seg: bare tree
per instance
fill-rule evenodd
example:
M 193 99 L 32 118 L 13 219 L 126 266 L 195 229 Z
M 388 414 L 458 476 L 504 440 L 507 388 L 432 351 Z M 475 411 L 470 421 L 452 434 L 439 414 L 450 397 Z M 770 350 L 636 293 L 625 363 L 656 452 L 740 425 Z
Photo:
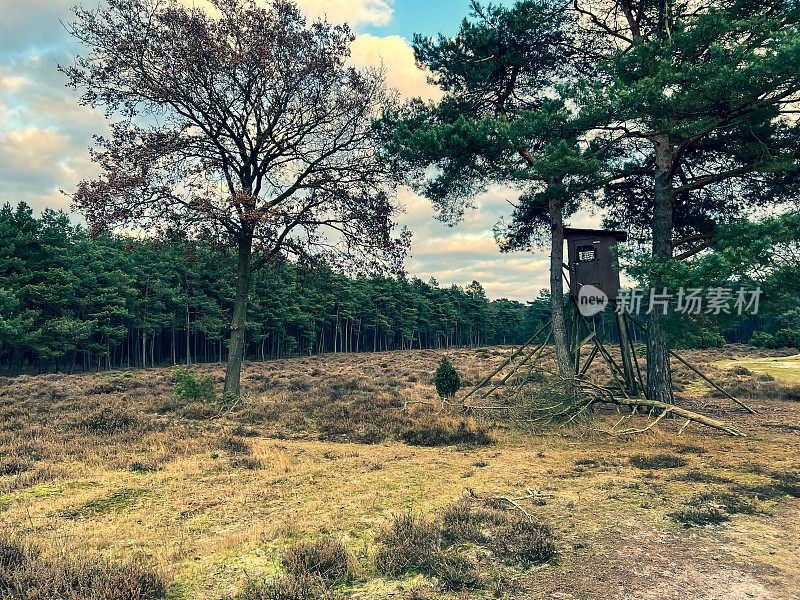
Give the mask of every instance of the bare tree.
M 109 118 L 116 117 L 110 138 L 97 137 L 92 157 L 103 169 L 99 179 L 81 182 L 72 200 L 97 232 L 117 226 L 140 227 L 157 234 L 171 228 L 223 241 L 238 252 L 238 271 L 224 393 L 239 395 L 249 289 L 253 269 L 278 256 L 312 257 L 358 265 L 363 270 L 381 267 L 399 269 L 408 245 L 408 231 L 394 234 L 396 209 L 391 202 L 391 183 L 373 137 L 372 121 L 393 100 L 379 71 L 348 67 L 349 47 L 354 38 L 347 26 L 334 26 L 320 20 L 309 24 L 291 1 L 270 0 L 264 8 L 252 0 L 210 0 L 212 11 L 188 8 L 173 0 L 109 0 L 98 10 L 74 9 L 75 21 L 66 28 L 89 49 L 69 67 L 60 67 L 73 87 L 82 91 L 81 104 L 104 107 Z

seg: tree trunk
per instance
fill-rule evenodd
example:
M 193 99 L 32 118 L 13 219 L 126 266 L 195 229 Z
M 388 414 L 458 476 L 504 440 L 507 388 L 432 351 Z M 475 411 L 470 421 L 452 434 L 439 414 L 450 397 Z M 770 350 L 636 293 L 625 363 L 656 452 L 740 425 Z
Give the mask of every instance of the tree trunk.
M 655 138 L 655 161 L 654 198 L 652 228 L 652 255 L 657 263 L 666 263 L 672 259 L 673 201 L 672 178 L 673 156 L 669 138 L 665 134 Z M 650 400 L 667 403 L 673 403 L 673 396 L 669 348 L 664 325 L 667 317 L 659 310 L 654 310 L 649 316 L 647 342 L 647 395 Z M 652 289 L 659 291 L 664 284 L 660 275 L 656 274 L 649 282 Z
M 185 341 L 186 363 L 188 367 L 191 363 L 191 356 L 190 333 L 190 318 L 188 300 L 185 306 L 185 322 L 186 330 Z
M 570 356 L 563 297 L 564 297 L 563 276 L 563 270 L 564 258 L 563 254 L 564 234 L 562 207 L 560 199 L 556 194 L 551 194 L 549 201 L 549 208 L 551 227 L 550 280 L 551 296 L 551 305 L 553 336 L 559 375 L 566 381 L 571 382 L 575 375 L 574 369 Z M 574 388 L 570 383 L 567 387 L 568 392 Z M 547 185 L 553 185 L 549 181 Z
M 238 269 L 236 293 L 229 346 L 229 351 L 224 388 L 224 396 L 238 397 L 240 393 L 240 381 L 245 341 L 245 331 L 248 297 L 251 280 L 251 268 L 252 234 L 246 234 L 239 240 L 238 251 Z

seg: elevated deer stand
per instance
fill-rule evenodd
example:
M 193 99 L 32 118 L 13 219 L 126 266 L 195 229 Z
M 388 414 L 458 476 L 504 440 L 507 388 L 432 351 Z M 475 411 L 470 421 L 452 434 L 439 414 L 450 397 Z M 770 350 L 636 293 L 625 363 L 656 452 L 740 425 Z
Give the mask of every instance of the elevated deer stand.
M 599 339 L 595 330 L 581 312 L 579 303 L 587 297 L 580 294 L 581 290 L 589 286 L 600 290 L 614 307 L 619 303 L 620 278 L 613 255 L 614 245 L 627 240 L 627 233 L 620 231 L 566 228 L 563 233 L 568 247 L 568 262 L 570 298 L 573 316 L 571 325 L 570 348 L 574 361 L 576 374 L 579 378 L 585 374 L 598 354 L 605 360 L 621 391 L 626 397 L 637 396 L 644 388 L 627 324 L 622 313 L 615 310 L 615 324 L 620 344 L 621 366 L 616 363 L 604 345 L 604 339 Z M 581 366 L 581 347 L 592 342 L 593 348 L 586 362 Z M 580 337 L 584 329 L 589 332 L 587 337 Z
M 595 402 L 607 402 L 653 411 L 659 411 L 660 415 L 650 426 L 637 432 L 648 430 L 666 415 L 672 414 L 712 427 L 722 430 L 732 435 L 743 435 L 738 429 L 702 415 L 688 411 L 677 406 L 651 400 L 646 397 L 644 381 L 630 333 L 630 324 L 634 324 L 646 336 L 646 328 L 622 310 L 615 310 L 615 327 L 619 339 L 621 366 L 609 352 L 605 342 L 605 334 L 599 339 L 597 332 L 580 310 L 580 304 L 587 296 L 585 288 L 590 285 L 591 295 L 604 296 L 612 306 L 619 307 L 620 276 L 615 267 L 613 249 L 616 244 L 627 240 L 627 233 L 618 231 L 567 228 L 564 232 L 568 247 L 568 265 L 571 312 L 570 335 L 570 349 L 577 381 L 595 390 L 597 397 L 587 400 L 587 406 Z M 504 410 L 508 407 L 467 405 L 466 400 L 488 385 L 495 376 L 538 341 L 535 347 L 520 360 L 490 389 L 479 396 L 478 400 L 487 398 L 525 364 L 534 364 L 543 352 L 552 335 L 551 322 L 548 322 L 506 360 L 458 401 L 461 408 L 477 410 Z M 598 355 L 605 361 L 617 385 L 613 388 L 598 386 L 587 381 L 585 376 L 589 368 Z M 756 412 L 724 390 L 672 350 L 672 355 L 713 387 L 750 413 Z M 586 360 L 582 360 L 581 348 L 590 343 L 592 348 Z M 546 332 L 546 337 L 540 341 L 540 336 Z

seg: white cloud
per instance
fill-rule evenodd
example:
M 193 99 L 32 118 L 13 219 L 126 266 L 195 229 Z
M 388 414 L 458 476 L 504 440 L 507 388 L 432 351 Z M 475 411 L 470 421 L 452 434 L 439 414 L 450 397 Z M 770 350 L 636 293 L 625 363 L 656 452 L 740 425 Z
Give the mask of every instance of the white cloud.
M 12 73 L 10 69 L 0 69 L 0 93 L 11 92 L 16 92 L 31 83 L 28 78 Z
M 497 246 L 491 234 L 475 235 L 466 234 L 456 229 L 449 236 L 429 238 L 421 241 L 415 246 L 415 255 L 437 255 L 442 253 L 457 254 L 482 254 L 489 255 L 497 251 Z
M 367 25 L 382 26 L 386 25 L 391 21 L 393 13 L 392 0 L 296 0 L 297 5 L 303 13 L 312 18 L 323 17 L 331 23 L 347 23 L 352 26 Z M 220 13 L 206 0 L 179 0 L 184 6 L 202 9 L 213 16 Z M 261 5 L 267 5 L 262 0 Z
M 386 71 L 388 84 L 399 91 L 402 95 L 409 98 L 418 96 L 428 99 L 438 99 L 442 96 L 441 90 L 427 83 L 427 74 L 416 66 L 413 51 L 406 40 L 399 36 L 391 36 L 381 37 L 368 34 L 362 34 L 357 36 L 351 47 L 352 56 L 351 61 L 358 65 L 374 67 L 385 67 Z
M 62 157 L 67 145 L 67 140 L 54 129 L 44 129 L 35 127 L 13 130 L 4 135 L 0 135 L 0 163 L 9 176 L 15 173 L 30 175 L 44 175 L 51 171 L 59 162 L 53 158 Z
M 475 280 L 481 283 L 490 299 L 505 297 L 522 301 L 531 300 L 538 296 L 539 290 L 548 286 L 548 270 L 549 260 L 545 251 L 501 253 L 493 237 L 492 228 L 502 214 L 511 211 L 505 200 L 514 196 L 514 190 L 497 186 L 475 198 L 475 208 L 466 212 L 464 220 L 453 227 L 449 227 L 435 219 L 436 213 L 430 202 L 407 188 L 400 188 L 398 198 L 407 211 L 400 220 L 413 230 L 411 257 L 406 264 L 410 273 L 426 281 L 432 276 L 443 286 L 456 285 L 465 286 Z
M 379 0 L 297 0 L 297 5 L 305 12 L 311 16 L 324 16 L 330 21 L 338 23 L 346 22 L 353 26 L 365 24 L 380 26 L 386 25 L 391 21 L 393 12 L 391 1 Z

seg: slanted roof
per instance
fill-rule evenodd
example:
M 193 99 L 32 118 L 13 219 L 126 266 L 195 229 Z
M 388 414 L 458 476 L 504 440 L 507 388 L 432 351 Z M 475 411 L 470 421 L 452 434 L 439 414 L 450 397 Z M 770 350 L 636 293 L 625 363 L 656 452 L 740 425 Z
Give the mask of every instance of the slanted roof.
M 628 237 L 627 233 L 623 231 L 610 230 L 571 228 L 565 228 L 564 231 L 565 239 L 589 237 L 613 237 L 616 241 L 621 242 L 627 241 Z

